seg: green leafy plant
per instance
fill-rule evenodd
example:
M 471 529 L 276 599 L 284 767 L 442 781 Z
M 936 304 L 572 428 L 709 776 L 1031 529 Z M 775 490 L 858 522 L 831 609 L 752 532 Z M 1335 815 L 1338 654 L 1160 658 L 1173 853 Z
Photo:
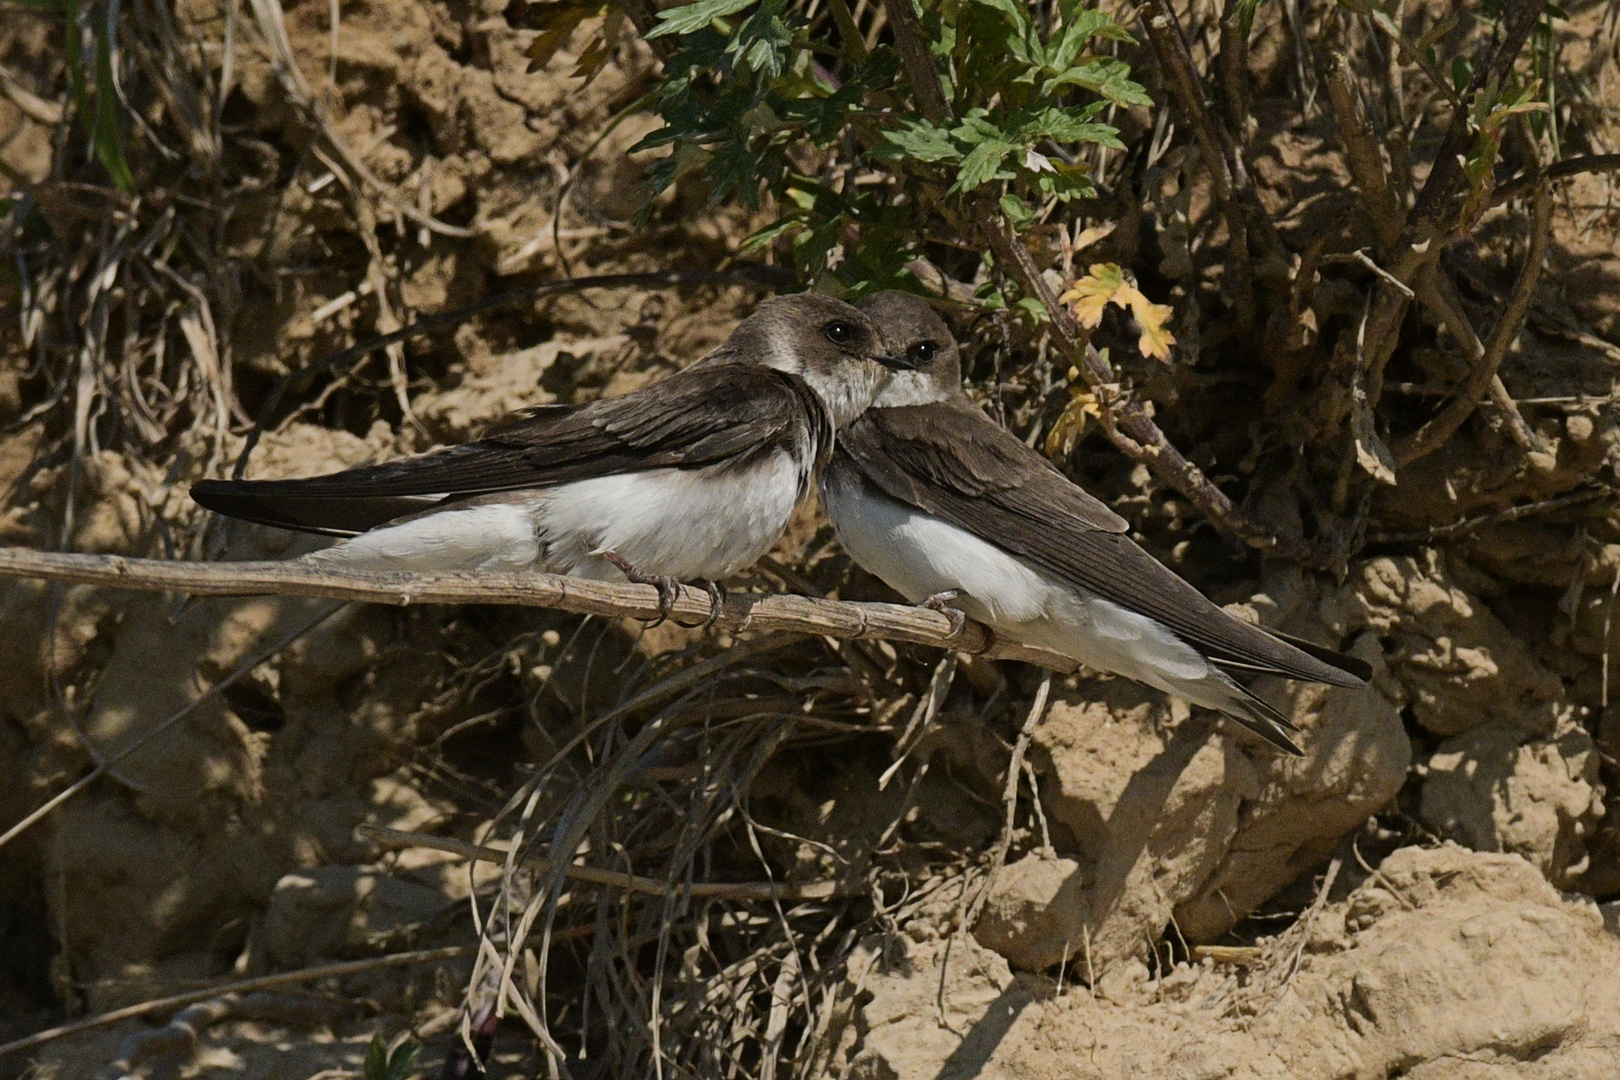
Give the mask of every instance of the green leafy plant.
M 374 1035 L 369 1046 L 364 1069 L 365 1080 L 404 1080 L 409 1075 L 422 1048 L 415 1040 L 406 1040 L 390 1053 L 387 1043 L 379 1033 Z
M 63 23 L 63 36 L 71 99 L 88 140 L 90 154 L 104 168 L 113 184 L 125 194 L 134 194 L 135 182 L 124 148 L 122 115 L 114 69 L 116 6 L 81 6 L 79 0 L 22 0 L 27 7 L 59 17 Z
M 1104 114 L 1111 107 L 1150 103 L 1125 62 L 1097 48 L 1130 37 L 1111 17 L 1073 0 L 1062 0 L 1050 25 L 1038 25 L 1030 7 L 1015 0 L 947 0 L 925 14 L 925 23 L 955 120 L 938 124 L 921 116 L 912 89 L 900 79 L 900 57 L 886 41 L 869 47 L 843 0 L 834 0 L 815 18 L 799 14 L 784 0 L 698 0 L 661 11 L 649 38 L 670 38 L 676 44 L 653 102 L 664 124 L 638 144 L 637 150 L 668 149 L 650 170 L 649 187 L 654 195 L 694 172 L 708 180 L 710 202 L 774 208 L 778 219 L 748 238 L 745 250 L 782 244 L 810 282 L 830 276 L 855 293 L 897 284 L 924 242 L 961 236 L 960 212 L 964 199 L 993 197 L 1018 228 L 1029 228 L 1054 206 L 1095 192 L 1082 152 L 1088 147 L 1124 148 Z

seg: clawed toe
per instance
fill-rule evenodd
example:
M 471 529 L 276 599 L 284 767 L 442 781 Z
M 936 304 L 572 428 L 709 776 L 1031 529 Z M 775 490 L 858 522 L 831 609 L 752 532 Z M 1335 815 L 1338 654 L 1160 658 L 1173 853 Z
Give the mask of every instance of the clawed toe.
M 680 583 L 676 578 L 666 575 L 649 574 L 641 571 L 615 551 L 604 551 L 601 556 L 620 570 L 631 583 L 654 585 L 659 591 L 658 617 L 646 625 L 649 630 L 670 619 L 679 596 Z M 710 599 L 710 613 L 703 625 L 704 629 L 712 627 L 722 614 L 727 592 L 719 582 L 708 579 L 699 579 L 696 583 L 704 588 Z
M 701 582 L 708 594 L 711 602 L 711 612 L 702 627 L 706 630 L 712 627 L 722 613 L 726 597 L 726 591 L 723 585 L 713 579 L 702 579 Z
M 935 594 L 921 601 L 917 606 L 940 612 L 950 620 L 952 637 L 959 635 L 965 627 L 966 616 L 960 609 L 950 606 L 950 602 L 958 599 L 962 595 L 959 589 L 948 589 Z
M 655 628 L 670 618 L 679 596 L 679 582 L 673 577 L 666 575 L 648 574 L 638 570 L 627 559 L 613 551 L 602 552 L 602 557 L 620 570 L 631 583 L 654 585 L 659 592 L 658 617 L 646 625 L 648 629 Z
M 669 619 L 679 595 L 679 582 L 673 577 L 655 574 L 648 583 L 656 585 L 659 593 L 659 617 L 646 625 L 650 629 L 660 625 Z

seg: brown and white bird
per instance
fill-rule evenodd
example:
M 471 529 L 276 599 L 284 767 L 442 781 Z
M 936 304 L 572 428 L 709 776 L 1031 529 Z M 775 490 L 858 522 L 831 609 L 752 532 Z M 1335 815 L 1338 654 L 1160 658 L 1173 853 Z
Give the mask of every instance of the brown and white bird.
M 205 480 L 191 487 L 192 498 L 210 510 L 256 523 L 351 538 L 304 558 L 322 563 L 379 569 L 544 571 L 594 578 L 626 577 L 659 585 L 667 611 L 678 580 L 712 585 L 751 565 L 775 543 L 832 447 L 834 430 L 856 418 L 901 359 L 885 355 L 880 335 L 868 315 L 830 296 L 801 294 L 766 300 L 714 352 L 677 374 L 622 396 L 581 405 L 550 405 L 529 409 L 475 441 L 412 458 L 303 480 Z
M 855 561 L 915 603 L 946 596 L 966 614 L 1010 639 L 1052 650 L 1093 669 L 1121 675 L 1223 713 L 1291 754 L 1301 753 L 1288 734 L 1298 728 L 1235 677 L 1264 675 L 1361 688 L 1371 671 L 1362 661 L 1246 623 L 1213 603 L 1128 538 L 1128 522 L 1062 475 L 1049 461 L 981 413 L 962 392 L 959 350 L 948 328 L 925 300 L 901 292 L 882 292 L 860 304 L 910 370 L 896 373 L 865 412 L 839 432 L 836 450 L 820 481 L 823 500 L 841 542 Z

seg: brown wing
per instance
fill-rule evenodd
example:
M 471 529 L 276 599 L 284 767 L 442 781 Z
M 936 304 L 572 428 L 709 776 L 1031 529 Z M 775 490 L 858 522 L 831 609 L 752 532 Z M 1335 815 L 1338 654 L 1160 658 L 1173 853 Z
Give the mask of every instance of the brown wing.
M 1042 457 L 965 402 L 870 410 L 838 436 L 838 453 L 848 458 L 880 491 L 999 546 L 1040 569 L 1128 609 L 1154 618 L 1210 659 L 1230 668 L 1346 686 L 1362 686 L 1363 662 L 1316 647 L 1315 656 L 1225 612 L 1130 540 L 1124 520 L 1063 476 Z
M 940 515 L 944 503 L 984 501 L 976 510 L 983 515 L 993 506 L 1030 522 L 1046 520 L 1086 532 L 1125 533 L 1129 524 L 1106 505 L 1063 476 L 1050 462 L 964 401 L 869 410 L 839 436 L 839 443 L 890 496 Z M 980 534 L 994 537 L 994 518 L 990 518 L 991 531 Z
M 749 364 L 717 364 L 691 368 L 627 395 L 578 406 L 541 406 L 471 442 L 414 458 L 312 478 L 268 481 L 202 481 L 191 488 L 192 497 L 203 506 L 225 514 L 275 526 L 349 536 L 436 504 L 494 492 L 543 488 L 580 479 L 655 468 L 693 468 L 731 463 L 743 466 L 762 453 L 804 441 L 824 448 L 830 441 L 830 420 L 815 393 L 797 376 Z

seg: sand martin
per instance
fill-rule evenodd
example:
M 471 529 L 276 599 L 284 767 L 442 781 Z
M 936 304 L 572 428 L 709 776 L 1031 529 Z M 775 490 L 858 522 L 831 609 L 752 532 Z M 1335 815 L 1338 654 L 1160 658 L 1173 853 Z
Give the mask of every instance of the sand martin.
M 883 331 L 890 352 L 902 353 L 911 370 L 896 373 L 865 412 L 838 433 L 836 452 L 820 478 L 823 499 L 841 542 L 855 561 L 915 603 L 943 597 L 1002 636 L 1060 653 L 1096 670 L 1115 673 L 1228 715 L 1281 749 L 1301 753 L 1288 734 L 1297 727 L 1235 678 L 1239 675 L 1269 675 L 1348 687 L 1362 687 L 1370 672 L 1362 661 L 1253 626 L 1211 602 L 1129 538 L 1127 522 L 1061 474 L 1049 461 L 981 413 L 962 392 L 959 351 L 947 326 L 923 299 L 899 292 L 883 292 L 859 305 Z
M 319 563 L 392 570 L 536 570 L 602 579 L 622 576 L 659 585 L 666 614 L 678 581 L 704 583 L 719 604 L 717 583 L 753 563 L 775 543 L 833 447 L 833 432 L 863 412 L 882 383 L 905 360 L 883 354 L 883 340 L 869 316 L 838 299 L 802 293 L 764 301 L 714 352 L 681 372 L 622 396 L 579 405 L 547 405 L 525 410 L 475 441 L 403 460 L 305 479 L 198 482 L 191 497 L 210 510 L 263 524 L 351 538 L 305 558 Z

